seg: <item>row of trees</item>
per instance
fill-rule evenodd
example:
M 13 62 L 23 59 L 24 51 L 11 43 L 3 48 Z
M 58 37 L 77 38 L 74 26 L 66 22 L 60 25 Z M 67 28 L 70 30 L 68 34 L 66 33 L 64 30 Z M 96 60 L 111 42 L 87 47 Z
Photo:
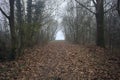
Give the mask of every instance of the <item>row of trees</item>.
M 66 40 L 76 43 L 83 44 L 96 44 L 97 46 L 104 47 L 118 47 L 120 44 L 120 26 L 119 28 L 120 22 L 119 15 L 118 15 L 120 7 L 119 8 L 120 1 L 118 0 L 84 0 L 85 1 L 79 0 L 70 0 L 68 3 L 67 11 L 65 15 L 64 16 L 63 21 L 64 31 L 66 38 Z
M 2 33 L 0 39 L 0 45 L 1 52 L 0 54 L 1 58 L 7 58 L 14 59 L 19 56 L 22 55 L 23 51 L 26 47 L 29 47 L 34 45 L 38 43 L 44 44 L 45 43 L 49 41 L 54 39 L 56 31 L 57 31 L 57 24 L 58 24 L 56 20 L 54 20 L 50 13 L 46 11 L 46 5 L 45 5 L 47 1 L 37 0 L 27 0 L 27 2 L 26 2 L 23 0 L 2 0 L 1 3 L 0 10 L 3 16 L 1 18 L 2 23 L 1 21 L 0 25 L 1 24 L 0 28 L 1 27 L 0 33 Z M 5 36 L 6 34 L 7 36 L 6 38 Z M 8 51 L 9 53 L 5 52 Z M 8 40 L 9 42 L 6 41 Z M 6 24 L 3 24 L 4 23 Z M 4 37 L 4 40 L 3 38 Z

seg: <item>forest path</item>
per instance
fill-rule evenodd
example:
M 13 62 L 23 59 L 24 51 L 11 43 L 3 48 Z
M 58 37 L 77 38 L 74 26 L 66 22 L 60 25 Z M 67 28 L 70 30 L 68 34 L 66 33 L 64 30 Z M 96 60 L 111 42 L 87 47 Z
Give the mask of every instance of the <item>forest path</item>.
M 12 73 L 9 73 L 8 78 L 8 79 L 13 80 L 15 79 L 20 80 L 99 80 L 119 80 L 120 78 L 120 65 L 120 61 L 119 57 L 113 56 L 109 56 L 104 49 L 93 46 L 94 47 L 89 47 L 81 46 L 73 44 L 68 43 L 63 41 L 56 41 L 48 43 L 45 47 L 37 46 L 33 47 L 35 48 L 27 49 L 26 48 L 25 53 L 24 57 L 19 60 L 12 62 L 10 62 L 16 66 L 13 67 L 17 66 L 17 68 L 13 69 L 12 68 Z M 13 74 L 17 76 L 16 78 L 14 75 L 14 78 L 9 76 L 11 74 L 16 70 L 20 70 L 17 72 Z

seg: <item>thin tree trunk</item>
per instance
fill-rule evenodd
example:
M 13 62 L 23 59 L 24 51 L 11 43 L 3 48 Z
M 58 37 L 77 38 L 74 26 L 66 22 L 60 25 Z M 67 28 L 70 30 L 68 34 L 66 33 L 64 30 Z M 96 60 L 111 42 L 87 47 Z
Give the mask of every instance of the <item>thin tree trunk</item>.
M 32 0 L 27 0 L 27 21 L 30 25 L 32 21 Z
M 118 0 L 117 3 L 117 8 L 119 16 L 120 16 L 120 0 Z

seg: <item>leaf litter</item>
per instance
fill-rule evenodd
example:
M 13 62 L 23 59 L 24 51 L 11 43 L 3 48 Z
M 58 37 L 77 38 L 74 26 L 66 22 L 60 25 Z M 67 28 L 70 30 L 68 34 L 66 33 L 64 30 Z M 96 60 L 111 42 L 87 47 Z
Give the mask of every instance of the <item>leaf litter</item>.
M 24 56 L 23 56 L 18 59 L 14 61 L 6 62 L 0 62 L 0 80 L 120 80 L 120 56 L 119 56 L 115 54 L 111 54 L 109 51 L 99 47 L 95 46 L 81 46 L 64 42 L 52 42 L 50 43 L 49 43 L 43 47 L 39 46 L 40 45 L 35 46 L 32 48 L 27 49 L 23 52 L 25 53 Z

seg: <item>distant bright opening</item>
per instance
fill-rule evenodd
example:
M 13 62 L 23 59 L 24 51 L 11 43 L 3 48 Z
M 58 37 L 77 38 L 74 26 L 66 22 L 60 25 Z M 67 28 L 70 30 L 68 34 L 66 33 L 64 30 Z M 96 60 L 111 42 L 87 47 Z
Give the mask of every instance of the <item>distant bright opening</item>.
M 56 35 L 56 39 L 54 40 L 65 40 L 64 34 L 61 29 L 60 31 L 58 31 Z

